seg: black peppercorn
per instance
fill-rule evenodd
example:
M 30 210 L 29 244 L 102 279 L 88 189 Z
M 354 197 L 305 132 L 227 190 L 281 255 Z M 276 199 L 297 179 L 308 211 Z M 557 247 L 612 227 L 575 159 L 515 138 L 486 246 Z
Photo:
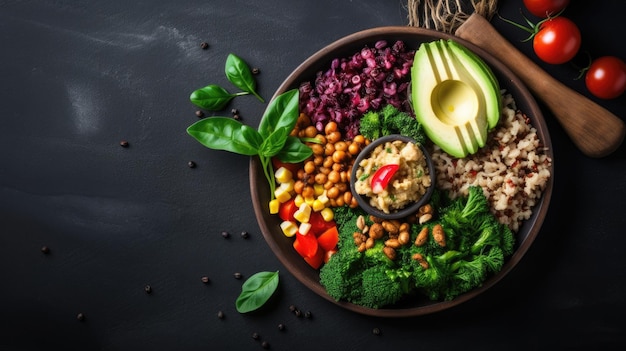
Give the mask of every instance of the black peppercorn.
M 49 247 L 45 246 L 42 246 L 41 248 L 41 252 L 45 254 L 49 254 L 50 252 L 50 251 Z
M 312 314 L 311 311 L 306 311 L 304 315 L 306 319 L 307 317 L 308 319 L 312 318 Z
M 194 168 L 196 167 L 196 163 L 193 161 L 189 161 L 188 163 L 188 167 L 190 168 Z
M 206 42 L 202 42 L 200 45 L 203 50 L 205 50 L 209 48 L 209 44 Z
M 224 313 L 222 312 L 224 311 L 218 311 L 217 317 L 220 319 L 224 319 L 225 317 Z
M 290 305 L 289 307 L 289 311 L 291 312 L 295 312 L 296 308 L 296 306 L 294 305 Z
M 200 110 L 197 110 L 195 114 L 196 114 L 196 116 L 200 118 L 204 117 L 204 112 Z
M 253 332 L 252 334 L 252 338 L 255 340 L 259 340 L 260 339 L 260 335 L 256 332 Z
M 235 274 L 233 275 L 235 279 L 240 279 L 242 278 L 242 274 L 238 272 L 235 272 L 237 273 L 233 273 Z
M 278 323 L 278 329 L 282 331 L 286 329 L 284 328 L 286 328 L 284 324 L 280 323 L 279 325 Z
M 152 287 L 149 285 L 145 285 L 144 290 L 147 294 L 153 293 L 152 292 Z
M 296 316 L 297 317 L 301 317 L 302 313 L 301 312 L 299 309 L 295 309 L 294 312 L 294 313 Z
M 253 68 L 252 67 L 251 73 L 255 75 L 260 73 L 260 72 L 259 68 L 255 68 L 257 67 Z
M 119 144 L 121 144 L 119 145 L 125 148 L 129 146 L 129 142 L 125 140 L 122 140 L 122 142 L 121 140 Z
M 231 114 L 235 115 L 238 114 L 238 109 L 234 108 L 231 110 Z
M 85 320 L 85 317 L 83 313 L 78 313 L 76 319 L 77 317 L 77 320 L 81 321 L 81 322 Z
M 229 238 L 230 236 L 230 234 L 226 231 L 222 231 L 221 234 L 223 238 Z
M 263 341 L 261 344 L 261 345 L 264 349 L 268 349 L 270 348 L 270 344 L 266 341 Z
M 241 233 L 241 237 L 244 239 L 248 239 L 249 237 L 249 233 L 246 231 L 242 231 Z
M 376 327 L 376 329 L 375 327 L 372 331 L 372 333 L 375 335 L 380 335 L 381 333 L 380 329 Z
M 201 279 L 202 282 L 206 284 L 210 283 L 210 281 L 209 277 L 205 276 L 204 275 Z

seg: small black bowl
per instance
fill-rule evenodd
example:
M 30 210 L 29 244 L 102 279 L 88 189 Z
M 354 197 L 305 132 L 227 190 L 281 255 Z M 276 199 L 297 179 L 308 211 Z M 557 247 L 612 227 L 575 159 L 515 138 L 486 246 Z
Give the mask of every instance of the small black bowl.
M 418 209 L 429 201 L 435 187 L 436 177 L 434 166 L 430 155 L 424 146 L 409 137 L 397 134 L 393 134 L 378 138 L 365 147 L 358 155 L 352 167 L 350 182 L 350 188 L 353 196 L 361 208 L 369 214 L 382 219 L 398 219 L 407 217 L 418 212 Z M 400 140 L 406 143 L 410 142 L 420 147 L 425 158 L 429 172 L 431 183 L 426 192 L 418 201 L 412 203 L 401 209 L 387 213 L 371 205 L 369 201 L 369 196 L 358 194 L 355 189 L 355 185 L 357 178 L 356 173 L 362 160 L 370 156 L 370 155 L 377 146 L 394 140 Z

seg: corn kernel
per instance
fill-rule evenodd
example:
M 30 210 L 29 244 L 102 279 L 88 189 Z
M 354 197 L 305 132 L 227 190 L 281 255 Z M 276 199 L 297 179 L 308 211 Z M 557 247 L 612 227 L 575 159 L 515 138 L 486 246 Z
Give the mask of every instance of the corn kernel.
M 301 204 L 294 214 L 294 218 L 300 222 L 301 223 L 308 223 L 310 218 L 311 210 L 311 208 L 306 202 Z
M 313 211 L 318 212 L 324 209 L 325 208 L 325 204 L 321 201 L 319 199 L 315 199 L 313 202 L 312 207 Z
M 322 210 L 321 211 L 322 218 L 327 222 L 328 222 L 334 219 L 334 213 L 332 209 L 327 207 Z
M 310 206 L 312 206 L 315 199 L 314 197 L 305 197 L 304 199 L 305 203 L 309 205 Z
M 291 171 L 284 167 L 280 167 L 275 173 L 275 177 L 276 181 L 282 184 L 290 181 L 293 180 L 293 176 Z
M 294 186 L 295 182 L 293 179 L 286 182 L 280 183 L 280 184 L 279 188 L 283 188 L 286 191 L 291 192 L 294 190 Z
M 278 199 L 274 199 L 269 202 L 269 208 L 270 214 L 277 214 L 279 211 L 280 206 L 280 202 Z
M 295 198 L 294 197 L 294 202 L 297 207 L 298 207 L 303 203 L 305 202 L 304 199 L 305 198 L 301 196 L 303 195 L 297 194 Z
M 298 228 L 298 233 L 304 235 L 308 234 L 312 226 L 312 224 L 308 223 L 300 223 L 300 224 Z
M 314 184 L 314 192 L 315 196 L 320 196 L 325 191 L 324 186 L 323 184 Z
M 283 203 L 287 201 L 291 198 L 291 193 L 284 188 L 282 187 L 278 187 L 277 189 L 276 187 L 274 194 L 276 199 L 281 203 Z
M 325 205 L 327 205 L 329 203 L 329 199 L 326 194 L 326 190 L 324 190 L 324 192 L 316 198 L 320 201 Z
M 294 222 L 290 221 L 285 221 L 281 222 L 280 226 L 285 236 L 290 237 L 294 236 L 298 230 L 298 227 Z

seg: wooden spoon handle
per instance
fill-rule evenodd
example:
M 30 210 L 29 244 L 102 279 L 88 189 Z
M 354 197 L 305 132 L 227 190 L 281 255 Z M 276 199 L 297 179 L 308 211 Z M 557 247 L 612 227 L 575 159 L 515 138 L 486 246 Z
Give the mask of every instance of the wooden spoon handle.
M 563 127 L 571 139 L 583 153 L 590 157 L 604 157 L 616 150 L 623 141 L 625 132 L 624 122 L 619 118 L 599 105 L 582 95 L 566 86 L 552 77 L 500 35 L 494 27 L 482 15 L 473 14 L 456 30 L 455 35 L 472 43 L 485 50 L 509 67 L 526 85 L 533 92 L 535 96 L 542 100 Z

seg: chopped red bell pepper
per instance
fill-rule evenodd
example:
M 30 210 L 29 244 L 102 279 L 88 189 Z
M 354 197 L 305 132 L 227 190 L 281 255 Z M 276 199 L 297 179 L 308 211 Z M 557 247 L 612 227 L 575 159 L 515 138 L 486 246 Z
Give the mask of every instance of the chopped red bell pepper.
M 378 168 L 374 174 L 371 179 L 371 186 L 373 194 L 378 194 L 382 192 L 387 186 L 389 182 L 399 168 L 399 164 L 388 164 Z
M 294 214 L 298 208 L 295 203 L 296 202 L 292 199 L 291 199 L 281 204 L 280 203 L 279 212 L 279 217 L 284 221 L 294 221 Z
M 303 257 L 312 257 L 316 255 L 318 250 L 319 246 L 317 239 L 314 234 L 308 233 L 303 235 L 298 232 L 295 236 L 295 239 L 293 245 L 294 249 Z
M 320 247 L 325 251 L 329 251 L 335 249 L 339 240 L 339 236 L 337 226 L 332 226 L 334 227 L 329 228 L 320 235 L 318 236 L 317 240 Z

